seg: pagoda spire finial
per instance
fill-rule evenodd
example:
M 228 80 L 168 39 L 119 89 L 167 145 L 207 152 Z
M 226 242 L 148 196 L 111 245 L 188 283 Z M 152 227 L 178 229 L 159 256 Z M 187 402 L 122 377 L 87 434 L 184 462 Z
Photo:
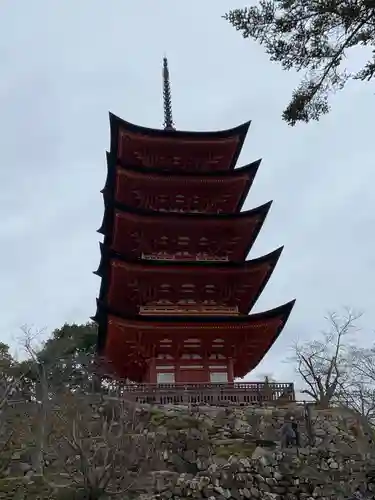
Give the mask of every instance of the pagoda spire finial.
M 171 89 L 170 82 L 167 56 L 163 56 L 163 96 L 164 118 L 164 130 L 175 130 L 172 114 L 172 106 Z

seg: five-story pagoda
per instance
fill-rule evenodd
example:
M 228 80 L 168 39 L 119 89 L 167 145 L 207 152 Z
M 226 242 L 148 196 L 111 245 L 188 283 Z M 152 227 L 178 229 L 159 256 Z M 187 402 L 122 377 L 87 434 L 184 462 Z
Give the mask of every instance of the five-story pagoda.
M 249 210 L 241 210 L 260 163 L 256 161 L 241 168 L 235 168 L 250 122 L 229 130 L 212 132 L 187 132 L 175 130 L 172 118 L 168 66 L 164 58 L 164 97 L 165 121 L 163 130 L 139 127 L 110 114 L 111 146 L 107 156 L 108 172 L 103 194 L 106 209 L 100 231 L 105 236 L 101 248 L 101 260 L 97 273 L 102 279 L 95 318 L 99 326 L 98 351 L 110 364 L 117 377 L 140 383 L 232 383 L 236 377 L 242 378 L 260 362 L 281 332 L 293 307 L 294 301 L 267 312 L 248 315 L 274 270 L 282 249 L 278 249 L 260 258 L 245 260 L 263 224 L 271 203 Z

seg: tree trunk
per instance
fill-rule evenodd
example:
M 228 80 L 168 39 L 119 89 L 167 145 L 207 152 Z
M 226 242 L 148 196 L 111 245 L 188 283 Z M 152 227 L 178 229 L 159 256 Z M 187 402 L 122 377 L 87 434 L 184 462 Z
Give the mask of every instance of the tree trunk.
M 317 406 L 322 409 L 328 409 L 330 405 L 331 398 L 329 395 L 325 394 L 323 394 L 322 396 L 321 394 L 319 401 L 317 402 Z

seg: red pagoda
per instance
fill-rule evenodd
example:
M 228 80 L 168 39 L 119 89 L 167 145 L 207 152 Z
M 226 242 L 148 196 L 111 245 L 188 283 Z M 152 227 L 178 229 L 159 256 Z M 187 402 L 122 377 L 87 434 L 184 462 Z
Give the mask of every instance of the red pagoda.
M 171 111 L 170 88 L 167 62 L 164 58 L 164 100 L 165 122 L 162 130 L 139 127 L 110 114 L 111 146 L 107 158 L 108 172 L 103 194 L 106 211 L 99 232 L 105 236 L 101 248 L 101 262 L 96 273 L 102 278 L 95 319 L 99 325 L 98 351 L 110 364 L 117 377 L 143 384 L 161 384 L 232 383 L 235 378 L 242 378 L 257 366 L 280 334 L 292 309 L 294 301 L 272 310 L 248 315 L 272 274 L 281 253 L 280 248 L 260 258 L 245 260 L 267 216 L 271 202 L 251 210 L 241 211 L 259 166 L 260 160 L 240 168 L 235 168 L 250 122 L 229 130 L 210 132 L 187 132 L 175 130 Z

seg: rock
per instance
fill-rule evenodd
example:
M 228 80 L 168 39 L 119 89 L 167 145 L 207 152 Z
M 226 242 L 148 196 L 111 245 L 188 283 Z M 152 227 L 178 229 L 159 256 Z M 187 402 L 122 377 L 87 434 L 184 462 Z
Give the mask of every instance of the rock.
M 213 463 L 218 467 L 222 467 L 228 463 L 228 459 L 224 457 L 218 456 L 213 456 L 212 459 Z
M 246 470 L 250 469 L 251 465 L 249 460 L 247 458 L 243 458 L 239 460 L 239 462 L 244 468 Z
M 332 469 L 339 469 L 339 464 L 337 462 L 333 461 L 331 463 L 330 461 L 329 468 Z
M 214 488 L 212 484 L 210 484 L 208 485 L 203 487 L 202 492 L 202 496 L 205 498 L 211 498 L 209 497 L 213 496 Z
M 224 489 L 223 487 L 219 486 L 218 486 L 214 488 L 215 493 L 216 492 L 223 497 L 227 499 L 228 499 L 231 497 L 231 493 L 229 489 Z
M 250 491 L 246 486 L 245 488 L 243 488 L 242 492 L 243 496 L 247 499 L 250 499 L 252 495 Z
M 263 465 L 267 465 L 272 463 L 273 461 L 273 454 L 269 450 L 259 447 L 257 447 L 254 451 L 252 455 L 252 460 L 260 460 Z
M 260 493 L 258 489 L 254 487 L 251 487 L 250 490 L 251 496 L 255 498 L 260 498 Z
M 183 455 L 184 460 L 189 461 L 187 462 L 193 463 L 195 462 L 197 457 L 196 458 L 196 453 L 192 450 L 186 450 Z
M 240 489 L 235 488 L 231 488 L 230 491 L 230 498 L 233 498 L 235 500 L 241 500 L 242 498 L 242 496 L 239 490 Z
M 210 477 L 206 476 L 201 476 L 199 480 L 199 485 L 198 489 L 201 490 L 202 490 L 210 484 Z
M 275 479 L 271 477 L 267 477 L 265 481 L 266 483 L 267 484 L 272 487 L 276 485 L 276 481 Z
M 32 469 L 31 465 L 29 463 L 21 462 L 18 465 L 18 466 L 22 472 L 26 473 L 27 472 L 31 469 Z

